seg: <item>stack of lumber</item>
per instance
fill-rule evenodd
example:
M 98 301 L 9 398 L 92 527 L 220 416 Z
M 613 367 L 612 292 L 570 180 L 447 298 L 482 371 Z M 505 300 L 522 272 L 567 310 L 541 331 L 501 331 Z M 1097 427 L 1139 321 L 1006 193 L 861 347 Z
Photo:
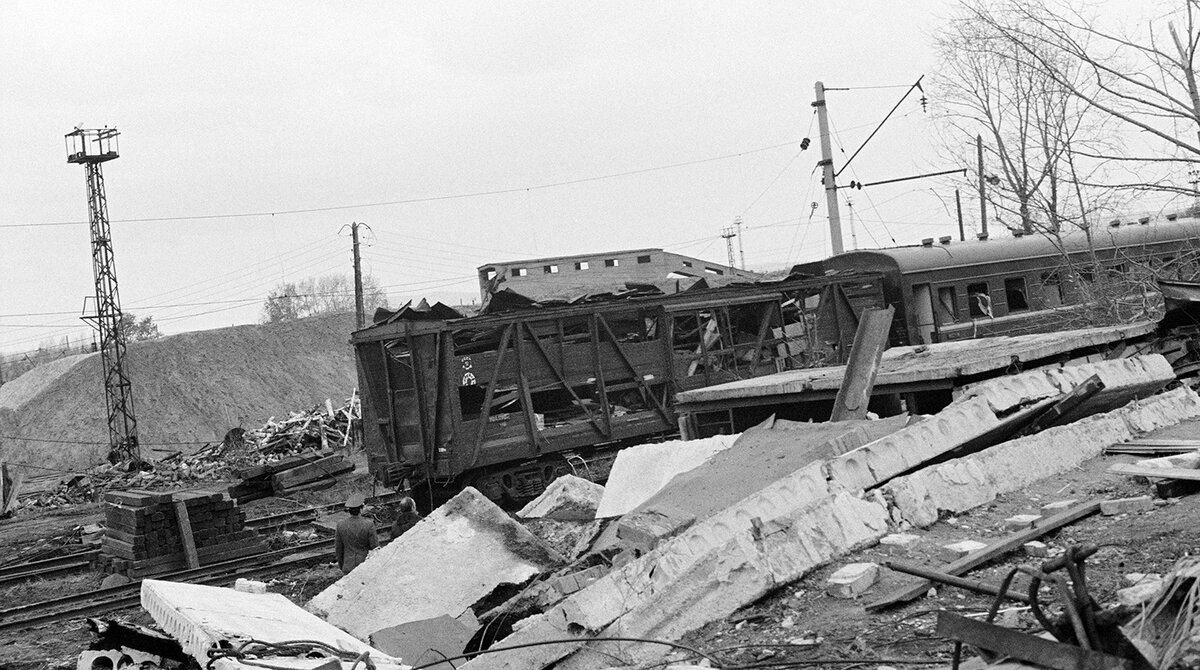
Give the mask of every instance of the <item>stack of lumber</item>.
M 294 413 L 285 421 L 276 421 L 273 416 L 261 428 L 246 432 L 244 438 L 247 444 L 260 453 L 268 454 L 293 453 L 300 450 L 347 446 L 351 438 L 351 427 L 361 416 L 361 406 L 356 392 L 343 407 L 335 409 L 329 399 L 307 412 Z
M 264 552 L 267 547 L 254 531 L 245 528 L 245 515 L 234 500 L 224 493 L 201 491 L 166 493 L 135 491 L 111 491 L 105 494 L 105 526 L 100 563 L 105 572 L 122 574 L 135 579 L 155 574 L 205 565 Z
M 356 465 L 341 455 L 334 455 L 331 448 L 317 451 L 308 451 L 271 462 L 236 470 L 234 474 L 243 481 L 230 487 L 228 493 L 240 503 L 276 495 L 287 495 L 300 491 L 328 488 L 335 484 L 337 476 L 354 470 Z

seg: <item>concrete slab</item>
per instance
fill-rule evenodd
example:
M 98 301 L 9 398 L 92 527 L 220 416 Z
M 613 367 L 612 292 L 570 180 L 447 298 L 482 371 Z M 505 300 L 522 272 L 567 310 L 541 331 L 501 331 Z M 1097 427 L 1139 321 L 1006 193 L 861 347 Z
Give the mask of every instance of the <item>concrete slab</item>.
M 596 513 L 597 519 L 621 516 L 633 510 L 655 494 L 676 476 L 701 465 L 715 454 L 732 446 L 740 435 L 720 435 L 696 440 L 680 440 L 629 447 L 620 451 L 610 472 L 601 501 Z
M 979 453 L 922 469 L 889 482 L 882 488 L 892 505 L 894 518 L 923 528 L 937 521 L 939 511 L 960 513 L 992 501 L 999 494 L 1018 490 L 1037 480 L 1077 467 L 1080 463 L 1100 455 L 1108 444 L 1129 439 L 1135 434 L 1150 431 L 1200 415 L 1200 396 L 1188 388 L 1177 388 L 1128 405 L 1119 409 L 1089 417 L 1068 425 L 1051 428 L 1034 435 L 1013 440 Z
M 875 383 L 875 394 L 895 393 L 895 388 L 929 382 L 932 387 L 947 388 L 958 378 L 1005 370 L 1015 363 L 1028 364 L 1075 350 L 1133 338 L 1154 331 L 1155 323 L 1140 322 L 1126 325 L 1027 335 L 984 338 L 917 346 L 894 347 L 884 352 Z M 795 370 L 677 393 L 676 402 L 681 411 L 706 411 L 706 405 L 736 406 L 737 402 L 772 397 L 834 397 L 843 380 L 846 366 Z
M 1025 529 L 1032 528 L 1037 521 L 1043 518 L 1041 514 L 1022 514 L 1009 517 L 1004 520 L 1004 524 L 1007 529 L 1016 531 Z
M 1106 500 L 1101 502 L 1101 513 L 1106 516 L 1113 516 L 1117 515 L 1151 510 L 1155 507 L 1152 498 L 1148 495 L 1127 498 Z
M 1175 373 L 1169 362 L 1160 354 L 1154 354 L 1090 363 L 1044 367 L 995 378 L 964 386 L 955 393 L 956 400 L 985 396 L 996 412 L 1007 412 L 1019 406 L 1067 393 L 1095 374 L 1105 385 L 1104 389 L 1064 417 L 1063 423 L 1088 415 L 1117 408 L 1135 398 L 1151 396 L 1175 379 Z
M 562 563 L 564 559 L 472 487 L 466 489 L 314 598 L 305 607 L 361 639 L 384 628 L 445 615 L 457 618 L 501 584 L 521 584 Z
M 964 540 L 957 542 L 942 546 L 948 554 L 951 560 L 957 560 L 977 551 L 985 548 L 989 545 L 985 543 L 973 540 Z
M 543 493 L 520 510 L 517 515 L 523 519 L 546 518 L 556 520 L 592 520 L 596 518 L 596 511 L 604 492 L 605 487 L 585 479 L 570 474 L 559 477 L 552 482 Z
M 662 538 L 676 534 L 693 523 L 708 518 L 768 485 L 812 464 L 867 444 L 903 428 L 908 420 L 906 416 L 874 421 L 847 421 L 832 423 L 784 423 L 777 427 L 758 427 L 745 431 L 730 448 L 716 454 L 703 465 L 679 475 L 661 490 L 618 522 L 618 536 L 624 541 L 646 551 Z
M 370 636 L 370 641 L 374 646 L 396 658 L 404 659 L 407 664 L 413 665 L 436 661 L 440 657 L 452 657 L 462 654 L 475 631 L 454 618 L 443 615 L 436 618 L 402 624 L 377 631 Z M 445 663 L 431 667 L 437 670 L 453 670 L 455 663 Z
M 162 630 L 178 641 L 185 652 L 203 667 L 229 669 L 246 667 L 230 659 L 222 659 L 209 666 L 208 649 L 235 647 L 249 640 L 280 642 L 295 640 L 315 640 L 355 653 L 369 652 L 375 667 L 398 670 L 402 667 L 399 659 L 394 658 L 307 612 L 280 594 L 271 593 L 261 594 L 245 593 L 226 588 L 146 579 L 141 583 L 141 604 Z M 281 667 L 316 668 L 329 659 L 271 658 L 264 659 Z M 352 663 L 346 662 L 341 667 L 349 669 Z

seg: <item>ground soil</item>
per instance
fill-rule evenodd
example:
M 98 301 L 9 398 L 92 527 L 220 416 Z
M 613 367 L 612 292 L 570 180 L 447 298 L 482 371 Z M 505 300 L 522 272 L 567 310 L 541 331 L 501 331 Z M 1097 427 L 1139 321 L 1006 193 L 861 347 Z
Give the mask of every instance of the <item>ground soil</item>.
M 964 515 L 944 519 L 928 529 L 911 530 L 922 539 L 908 551 L 890 551 L 880 545 L 865 549 L 818 569 L 723 620 L 712 623 L 686 637 L 682 643 L 712 652 L 731 664 L 812 659 L 842 660 L 839 669 L 859 660 L 871 669 L 892 660 L 946 661 L 952 644 L 934 635 L 935 614 L 942 609 L 967 614 L 985 612 L 992 599 L 954 588 L 938 587 L 936 593 L 878 614 L 867 614 L 863 604 L 912 578 L 885 570 L 880 582 L 858 600 L 829 597 L 823 589 L 828 575 L 845 563 L 868 561 L 880 563 L 893 558 L 936 565 L 949 560 L 941 545 L 967 539 L 989 542 L 1009 534 L 1002 520 L 1016 514 L 1038 512 L 1042 504 L 1067 499 L 1085 500 L 1154 494 L 1148 483 L 1105 472 L 1112 463 L 1138 460 L 1130 455 L 1097 458 L 1072 471 L 1045 480 Z M 1087 561 L 1089 591 L 1101 604 L 1112 604 L 1123 575 L 1133 572 L 1168 572 L 1177 559 L 1200 553 L 1200 529 L 1194 521 L 1200 513 L 1200 494 L 1158 502 L 1151 511 L 1119 516 L 1095 515 L 1041 538 L 1053 548 L 1092 542 L 1101 549 Z M 82 620 L 17 632 L 0 641 L 0 668 L 70 668 L 91 639 Z M 93 505 L 39 513 L 0 523 L 0 558 L 41 539 L 61 534 L 99 514 Z M 290 500 L 270 499 L 250 504 L 247 515 L 256 516 L 343 499 L 351 491 L 370 493 L 369 479 L 361 472 L 327 491 L 309 492 Z M 279 576 L 269 587 L 302 604 L 341 575 L 332 565 L 321 565 Z M 0 593 L 0 603 L 30 602 L 92 587 L 99 576 L 86 573 L 56 580 L 29 583 Z M 1042 561 L 1017 551 L 966 576 L 996 584 L 1011 567 L 1023 563 L 1038 565 Z M 1028 611 L 1011 603 L 1000 621 L 1007 626 L 1033 632 L 1037 625 Z M 1155 433 L 1159 437 L 1200 438 L 1199 421 L 1186 423 Z M 134 607 L 111 615 L 149 625 L 143 611 Z M 807 639 L 820 639 L 819 644 L 805 649 L 785 645 Z
M 283 420 L 291 412 L 308 410 L 330 398 L 339 407 L 358 384 L 348 336 L 353 328 L 353 315 L 335 315 L 275 324 L 249 325 L 183 334 L 129 344 L 126 369 L 132 381 L 140 442 L 149 455 L 162 456 L 169 451 L 194 449 L 207 441 L 220 441 L 231 427 L 256 428 L 273 415 Z M 99 355 L 89 354 L 61 359 L 32 370 L 0 387 L 0 460 L 27 465 L 28 477 L 56 470 L 83 468 L 103 461 L 108 437 Z

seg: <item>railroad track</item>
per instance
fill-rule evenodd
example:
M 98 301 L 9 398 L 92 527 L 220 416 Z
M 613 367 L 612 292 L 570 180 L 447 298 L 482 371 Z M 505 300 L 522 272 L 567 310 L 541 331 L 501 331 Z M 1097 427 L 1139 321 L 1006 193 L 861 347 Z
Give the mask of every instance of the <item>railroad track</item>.
M 0 632 L 115 611 L 140 604 L 140 580 L 129 584 L 86 592 L 0 610 Z M 157 576 L 155 579 L 203 584 L 227 583 L 243 577 L 261 577 L 331 559 L 333 555 L 334 539 L 326 539 L 285 549 Z
M 31 579 L 50 577 L 75 571 L 87 569 L 99 553 L 99 550 L 91 550 L 66 556 L 18 564 L 0 568 L 0 587 Z M 336 510 L 342 507 L 344 503 L 333 503 L 249 519 L 245 522 L 247 527 L 263 533 L 268 533 L 302 526 L 318 519 L 321 513 Z M 370 499 L 372 504 L 385 504 L 400 499 L 397 494 L 387 494 Z
M 234 582 L 238 578 L 263 577 L 316 563 L 333 559 L 334 539 L 328 538 L 262 554 L 222 562 L 198 568 L 157 575 L 153 579 L 204 584 L 218 584 Z M 129 584 L 70 595 L 11 608 L 0 611 L 0 632 L 111 612 L 138 605 L 140 601 L 140 580 Z M 388 525 L 378 525 L 375 531 L 387 533 Z M 381 545 L 386 544 L 391 540 L 382 540 Z
M 0 568 L 0 586 L 39 577 L 47 577 L 86 568 L 99 555 L 99 550 L 89 550 L 64 556 L 25 563 Z

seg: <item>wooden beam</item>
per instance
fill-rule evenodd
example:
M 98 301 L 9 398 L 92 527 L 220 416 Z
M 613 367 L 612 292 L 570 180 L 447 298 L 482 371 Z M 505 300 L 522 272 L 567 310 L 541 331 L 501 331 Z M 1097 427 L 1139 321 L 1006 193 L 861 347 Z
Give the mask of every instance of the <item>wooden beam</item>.
M 1108 468 L 1108 472 L 1130 476 L 1137 476 L 1160 479 L 1169 479 L 1195 481 L 1200 481 L 1200 469 L 1168 468 L 1162 468 L 1143 466 L 1132 464 L 1114 464 Z
M 518 381 L 518 391 L 525 420 L 527 435 L 535 454 L 541 454 L 541 442 L 538 429 L 536 425 L 536 419 L 529 388 L 529 381 L 525 371 L 525 363 L 523 349 L 524 335 L 522 331 L 523 322 L 514 323 L 515 331 L 514 349 Z
M 1100 509 L 1100 501 L 1093 501 L 1078 505 L 1058 514 L 1039 521 L 1035 527 L 1018 532 L 942 567 L 940 571 L 950 575 L 959 576 L 974 568 L 987 563 L 1005 554 L 1017 549 L 1026 543 L 1069 524 L 1097 513 Z M 899 588 L 866 605 L 867 611 L 874 612 L 918 598 L 929 590 L 934 584 L 929 580 L 922 579 L 910 585 Z
M 593 373 L 595 377 L 596 391 L 599 399 L 601 412 L 604 422 L 604 433 L 606 437 L 611 437 L 612 433 L 611 416 L 611 411 L 607 396 L 607 391 L 603 367 L 602 354 L 600 350 L 600 333 L 598 321 L 598 315 L 593 315 L 589 320 L 589 331 L 591 342 L 593 365 Z
M 187 563 L 189 569 L 197 569 L 200 565 L 197 550 L 195 545 L 195 541 L 185 500 L 174 500 L 173 504 L 176 512 L 178 525 L 180 532 L 185 555 Z
M 835 402 L 830 421 L 862 420 L 866 418 L 869 404 L 883 352 L 887 347 L 889 333 L 895 309 L 890 305 L 883 309 L 871 308 L 864 310 L 857 326 L 851 352 Z
M 469 468 L 474 467 L 478 460 L 482 450 L 482 446 L 490 416 L 491 405 L 495 392 L 495 387 L 498 382 L 510 338 L 512 334 L 513 327 L 510 323 L 504 330 L 499 343 L 497 360 L 486 390 L 479 417 L 479 424 L 473 445 Z
M 938 636 L 960 642 L 1010 658 L 1035 663 L 1040 666 L 1057 670 L 1127 670 L 1132 667 L 1132 661 L 1100 652 L 1041 638 L 1033 635 L 983 622 L 973 620 L 947 611 L 939 611 L 936 630 Z

